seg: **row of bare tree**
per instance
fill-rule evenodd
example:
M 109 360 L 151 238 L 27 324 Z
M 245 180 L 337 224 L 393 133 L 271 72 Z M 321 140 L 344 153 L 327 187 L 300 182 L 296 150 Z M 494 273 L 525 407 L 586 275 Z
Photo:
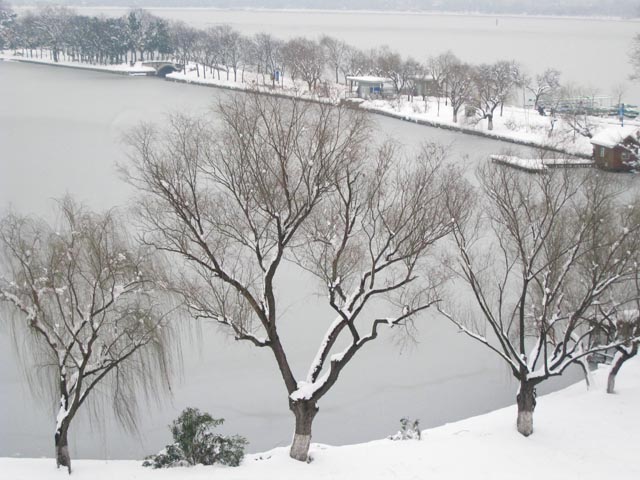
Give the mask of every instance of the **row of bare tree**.
M 537 385 L 577 364 L 584 367 L 593 354 L 616 352 L 609 390 L 623 361 L 636 354 L 640 337 L 640 201 L 623 199 L 608 175 L 595 171 L 561 170 L 542 175 L 530 175 L 491 164 L 479 166 L 475 188 L 447 159 L 447 149 L 430 143 L 411 155 L 392 143 L 376 143 L 366 114 L 356 110 L 245 93 L 222 102 L 216 110 L 222 125 L 215 127 L 205 118 L 174 116 L 163 126 L 142 125 L 128 135 L 129 161 L 121 167 L 123 178 L 138 190 L 134 215 L 140 235 L 131 243 L 115 212 L 94 214 L 66 199 L 60 202 L 61 220 L 55 225 L 10 213 L 0 223 L 1 266 L 0 297 L 8 320 L 32 342 L 22 354 L 43 364 L 59 403 L 55 433 L 58 464 L 70 467 L 67 437 L 72 419 L 88 399 L 111 394 L 119 418 L 131 423 L 139 387 L 158 388 L 168 381 L 175 338 L 169 327 L 183 314 L 218 324 L 242 341 L 269 352 L 280 372 L 289 407 L 295 417 L 295 433 L 290 453 L 296 460 L 307 461 L 314 419 L 320 402 L 334 386 L 350 360 L 387 329 L 409 327 L 430 307 L 501 358 L 519 383 L 517 429 L 524 435 L 532 434 Z M 334 313 L 304 376 L 294 373 L 282 335 L 283 305 L 291 303 L 290 292 L 275 289 L 285 265 L 295 265 L 318 278 L 317 288 Z M 163 268 L 165 258 L 177 266 L 170 270 Z
M 284 84 L 285 74 L 292 80 L 303 80 L 311 91 L 316 91 L 323 80 L 347 84 L 347 76 L 363 74 L 388 77 L 397 95 L 404 93 L 412 97 L 417 81 L 432 78 L 429 96 L 446 99 L 453 106 L 453 119 L 457 122 L 458 112 L 463 105 L 473 106 L 481 117 L 488 120 L 488 128 L 492 130 L 494 111 L 512 96 L 517 86 L 527 89 L 534 98 L 535 107 L 545 97 L 551 98 L 559 88 L 559 72 L 551 69 L 533 78 L 527 76 L 520 65 L 513 61 L 500 61 L 490 65 L 473 66 L 463 62 L 450 52 L 434 56 L 424 63 L 411 58 L 406 58 L 386 47 L 364 51 L 334 37 L 322 36 L 318 41 L 300 37 L 283 41 L 266 32 L 247 37 L 228 25 L 220 25 L 201 30 L 179 22 L 168 22 L 141 9 L 135 9 L 120 18 L 83 17 L 64 7 L 44 6 L 16 17 L 5 3 L 0 5 L 4 20 L 0 44 L 31 56 L 42 55 L 42 49 L 48 49 L 56 62 L 61 58 L 90 63 L 114 63 L 159 58 L 174 58 L 187 69 L 190 63 L 194 63 L 198 76 L 225 76 L 226 80 L 245 82 L 245 70 L 255 72 L 264 84 Z

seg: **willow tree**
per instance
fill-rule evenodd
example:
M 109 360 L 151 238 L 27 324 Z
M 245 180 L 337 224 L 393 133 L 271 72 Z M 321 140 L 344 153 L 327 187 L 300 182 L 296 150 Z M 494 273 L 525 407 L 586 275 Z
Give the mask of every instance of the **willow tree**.
M 526 437 L 533 433 L 533 414 L 536 404 L 536 387 L 549 378 L 561 375 L 570 365 L 580 365 L 588 372 L 586 362 L 591 355 L 637 341 L 638 337 L 613 335 L 610 317 L 626 305 L 634 305 L 640 297 L 637 279 L 640 244 L 639 206 L 637 202 L 620 208 L 618 192 L 611 188 L 610 179 L 602 174 L 559 171 L 534 176 L 493 164 L 480 168 L 478 175 L 480 186 L 478 207 L 474 213 L 475 222 L 455 226 L 452 237 L 458 252 L 458 262 L 453 267 L 472 298 L 470 310 L 460 307 L 460 289 L 455 291 L 455 301 L 439 304 L 439 311 L 469 336 L 494 352 L 507 366 L 520 385 L 516 398 L 518 407 L 517 430 Z
M 10 312 L 15 333 L 26 338 L 28 347 L 20 352 L 25 363 L 38 365 L 45 376 L 43 381 L 52 385 L 59 402 L 54 435 L 57 463 L 72 470 L 67 438 L 72 422 L 85 403 L 101 406 L 100 399 L 112 403 L 117 418 L 127 426 L 134 427 L 137 403 L 136 392 L 155 388 L 168 379 L 167 372 L 168 359 L 163 330 L 167 317 L 157 300 L 152 297 L 154 270 L 146 253 L 129 245 L 120 225 L 112 213 L 94 214 L 78 206 L 67 198 L 58 203 L 61 219 L 54 227 L 41 220 L 9 214 L 0 222 L 0 243 L 2 258 L 0 281 L 0 301 Z
M 181 293 L 195 318 L 213 319 L 234 332 L 236 339 L 270 350 L 282 376 L 290 410 L 295 414 L 295 434 L 289 455 L 298 460 L 307 461 L 313 424 L 319 402 L 335 384 L 344 368 L 364 346 L 378 337 L 380 328 L 406 324 L 435 301 L 432 286 L 437 280 L 428 267 L 430 247 L 451 230 L 451 213 L 442 208 L 449 197 L 453 209 L 460 209 L 465 192 L 457 177 L 442 167 L 444 152 L 437 147 L 426 147 L 413 159 L 402 158 L 390 144 L 375 148 L 365 115 L 354 110 L 254 95 L 235 96 L 218 107 L 217 116 L 223 125 L 215 129 L 202 120 L 176 116 L 163 130 L 143 125 L 131 135 L 131 168 L 124 175 L 143 193 L 138 210 L 147 232 L 145 242 L 186 261 L 187 271 L 174 279 L 173 289 Z M 294 263 L 316 275 L 334 314 L 305 375 L 299 378 L 293 370 L 281 337 L 283 304 L 291 303 L 291 292 L 275 289 L 276 279 L 285 263 Z

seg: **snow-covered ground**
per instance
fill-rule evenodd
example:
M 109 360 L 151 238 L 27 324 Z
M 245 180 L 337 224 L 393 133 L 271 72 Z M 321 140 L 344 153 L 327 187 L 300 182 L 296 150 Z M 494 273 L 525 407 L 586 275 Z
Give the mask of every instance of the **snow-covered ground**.
M 535 433 L 526 439 L 515 430 L 516 406 L 424 431 L 422 440 L 397 441 L 381 440 L 363 444 L 338 447 L 312 445 L 312 463 L 304 464 L 289 459 L 286 447 L 247 456 L 240 467 L 199 467 L 156 470 L 141 467 L 141 461 L 74 460 L 72 478 L 79 480 L 195 480 L 215 478 L 221 480 L 323 480 L 327 479 L 366 480 L 384 479 L 509 480 L 516 478 L 520 480 L 601 480 L 607 478 L 630 480 L 640 478 L 640 463 L 636 460 L 640 437 L 640 358 L 627 362 L 618 375 L 616 395 L 605 394 L 607 367 L 595 372 L 591 389 L 586 391 L 584 381 L 558 392 L 539 398 L 534 418 Z M 15 480 L 44 480 L 68 478 L 65 469 L 56 470 L 54 459 L 28 459 L 0 458 L 0 478 Z
M 430 98 L 425 101 L 417 97 L 411 102 L 403 98 L 394 100 L 370 100 L 360 104 L 361 108 L 382 113 L 411 121 L 422 122 L 436 126 L 459 129 L 468 133 L 480 134 L 502 140 L 528 143 L 535 146 L 546 147 L 577 155 L 591 155 L 592 147 L 589 138 L 574 133 L 562 118 L 554 118 L 548 115 L 543 116 L 533 109 L 513 106 L 505 106 L 502 116 L 497 109 L 494 116 L 494 127 L 492 131 L 487 130 L 487 121 L 476 116 L 465 117 L 464 106 L 458 113 L 458 122 L 454 124 L 452 107 L 445 105 L 444 99 L 440 100 L 439 112 L 437 99 Z M 619 121 L 615 118 L 589 117 L 589 122 L 596 133 L 617 125 Z M 625 121 L 626 125 L 640 126 L 640 121 Z
M 594 166 L 593 160 L 570 158 L 549 159 L 533 158 L 520 158 L 515 156 L 503 155 L 490 155 L 493 162 L 514 167 L 529 172 L 542 172 L 546 171 L 550 168 L 563 168 L 590 167 Z
M 340 98 L 344 98 L 347 86 L 328 82 L 318 82 L 317 92 L 310 92 L 307 83 L 298 79 L 294 81 L 286 76 L 274 84 L 268 75 L 266 77 L 253 71 L 238 69 L 234 76 L 233 69 L 229 69 L 228 76 L 225 69 L 211 71 L 209 67 L 206 68 L 206 78 L 203 65 L 198 68 L 192 63 L 187 68 L 187 72 L 175 72 L 167 75 L 167 79 L 188 83 L 239 90 L 259 91 L 263 93 L 291 97 L 304 98 L 325 103 L 337 103 Z

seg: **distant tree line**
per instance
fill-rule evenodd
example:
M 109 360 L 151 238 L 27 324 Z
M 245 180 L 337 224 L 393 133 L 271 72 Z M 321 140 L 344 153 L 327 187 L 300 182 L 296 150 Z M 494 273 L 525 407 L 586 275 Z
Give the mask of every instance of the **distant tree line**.
M 54 61 L 66 60 L 97 64 L 119 64 L 124 62 L 167 57 L 174 52 L 170 29 L 167 21 L 154 16 L 143 10 L 131 10 L 127 15 L 118 18 L 94 17 L 78 15 L 68 8 L 59 6 L 43 6 L 18 17 L 12 13 L 8 5 L 0 6 L 0 19 L 1 25 L 0 46 L 22 52 L 26 57 L 43 57 L 45 49 Z
M 299 37 L 283 41 L 266 32 L 247 37 L 226 24 L 200 30 L 181 22 L 170 22 L 141 9 L 133 9 L 120 18 L 79 16 L 66 7 L 45 6 L 16 17 L 6 3 L 2 6 L 0 45 L 30 58 L 48 56 L 55 61 L 64 60 L 95 64 L 114 64 L 159 59 L 172 59 L 183 65 L 184 72 L 194 67 L 198 76 L 246 82 L 245 71 L 254 72 L 252 79 L 274 88 L 285 84 L 285 78 L 305 84 L 309 90 L 319 95 L 328 94 L 330 82 L 347 84 L 349 75 L 373 75 L 388 78 L 395 95 L 406 94 L 410 99 L 417 91 L 418 83 L 428 81 L 428 87 L 421 89 L 421 93 L 438 99 L 438 114 L 441 98 L 453 108 L 453 121 L 457 123 L 459 112 L 463 106 L 469 107 L 466 113 L 487 120 L 489 131 L 493 128 L 494 115 L 513 95 L 517 87 L 528 91 L 537 108 L 539 103 L 558 97 L 560 72 L 550 69 L 534 77 L 527 76 L 516 61 L 498 61 L 492 64 L 472 65 L 462 61 L 449 51 L 432 57 L 424 64 L 410 57 L 406 58 L 385 46 L 364 51 L 326 34 L 317 40 Z

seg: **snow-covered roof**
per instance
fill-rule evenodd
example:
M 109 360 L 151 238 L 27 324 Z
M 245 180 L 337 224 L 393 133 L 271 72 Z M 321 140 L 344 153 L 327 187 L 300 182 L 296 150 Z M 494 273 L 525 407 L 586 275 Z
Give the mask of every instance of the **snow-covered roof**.
M 384 83 L 390 81 L 390 79 L 384 77 L 368 76 L 347 76 L 347 80 L 356 82 L 361 83 Z
M 605 129 L 592 137 L 591 142 L 592 144 L 609 148 L 612 148 L 618 145 L 631 136 L 637 137 L 638 133 L 640 130 L 637 126 L 618 126 Z
M 434 79 L 435 78 L 431 75 L 429 74 L 424 74 L 420 75 L 416 75 L 411 77 L 415 80 L 429 81 L 433 81 Z

